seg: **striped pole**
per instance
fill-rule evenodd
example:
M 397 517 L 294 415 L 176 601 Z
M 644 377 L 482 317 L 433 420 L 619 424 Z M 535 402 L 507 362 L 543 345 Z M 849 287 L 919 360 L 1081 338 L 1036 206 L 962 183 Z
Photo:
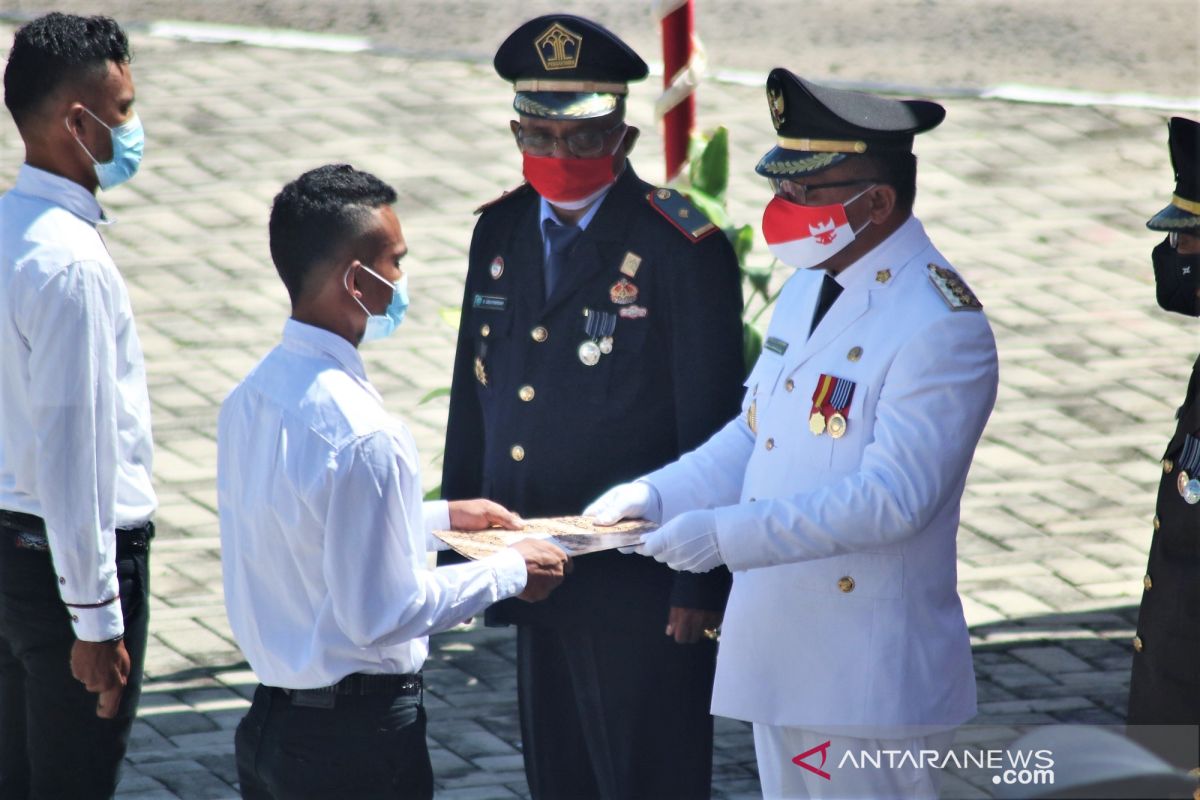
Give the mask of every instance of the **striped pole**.
M 663 92 L 656 102 L 656 114 L 663 122 L 664 145 L 667 182 L 677 177 L 687 160 L 690 139 L 695 123 L 695 92 L 704 67 L 703 51 L 694 33 L 694 0 L 653 0 L 653 11 L 661 26 L 664 64 Z

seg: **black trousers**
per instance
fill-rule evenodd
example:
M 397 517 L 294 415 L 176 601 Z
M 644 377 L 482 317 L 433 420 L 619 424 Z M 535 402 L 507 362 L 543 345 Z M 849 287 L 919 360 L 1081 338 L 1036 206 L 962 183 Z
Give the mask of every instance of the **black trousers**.
M 131 670 L 116 718 L 110 720 L 96 717 L 97 695 L 91 694 L 71 675 L 69 657 L 75 638 L 68 612 L 60 597 L 49 552 L 14 548 L 11 537 L 0 528 L 0 797 L 4 800 L 87 800 L 113 797 L 140 696 L 149 617 L 148 554 L 143 546 L 133 553 L 118 536 L 117 566 L 121 606 L 125 627 L 124 642 L 131 659 Z
M 520 625 L 518 629 L 518 687 L 524 759 L 533 800 L 638 800 L 655 800 L 709 798 L 711 791 L 713 721 L 709 711 L 715 666 L 715 644 L 709 640 L 683 646 L 658 632 Z
M 256 690 L 250 710 L 238 726 L 235 737 L 236 762 L 243 800 L 390 800 L 401 799 L 427 800 L 433 796 L 433 775 L 426 739 L 426 717 L 420 696 L 389 693 L 333 696 L 330 709 L 299 705 L 281 689 L 260 685 Z

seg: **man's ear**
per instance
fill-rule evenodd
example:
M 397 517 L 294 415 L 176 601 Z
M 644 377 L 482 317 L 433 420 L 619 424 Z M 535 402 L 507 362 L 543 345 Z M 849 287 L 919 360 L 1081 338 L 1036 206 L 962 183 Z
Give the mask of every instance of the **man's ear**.
M 896 191 L 893 186 L 886 184 L 881 184 L 869 190 L 866 196 L 868 207 L 869 218 L 875 224 L 881 224 L 891 216 L 896 207 Z
M 640 129 L 634 126 L 628 126 L 621 146 L 626 156 L 631 154 L 640 136 Z

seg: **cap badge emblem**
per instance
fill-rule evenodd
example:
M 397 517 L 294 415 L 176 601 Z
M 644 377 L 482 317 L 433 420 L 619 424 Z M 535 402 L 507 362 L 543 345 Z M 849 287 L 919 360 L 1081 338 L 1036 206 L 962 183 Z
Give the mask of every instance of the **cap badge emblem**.
M 550 71 L 577 68 L 582 41 L 582 37 L 558 23 L 555 23 L 534 40 L 534 44 L 544 68 Z
M 767 92 L 769 108 L 775 129 L 778 130 L 782 125 L 784 120 L 785 102 L 783 93 L 779 90 L 769 89 Z

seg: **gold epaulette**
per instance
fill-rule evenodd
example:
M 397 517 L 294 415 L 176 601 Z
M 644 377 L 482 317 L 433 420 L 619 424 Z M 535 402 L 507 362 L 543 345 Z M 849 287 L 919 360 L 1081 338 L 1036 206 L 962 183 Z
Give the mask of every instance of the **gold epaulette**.
M 982 310 L 982 304 L 958 274 L 951 269 L 931 263 L 928 266 L 928 274 L 931 282 L 950 308 L 955 311 L 964 310 Z

